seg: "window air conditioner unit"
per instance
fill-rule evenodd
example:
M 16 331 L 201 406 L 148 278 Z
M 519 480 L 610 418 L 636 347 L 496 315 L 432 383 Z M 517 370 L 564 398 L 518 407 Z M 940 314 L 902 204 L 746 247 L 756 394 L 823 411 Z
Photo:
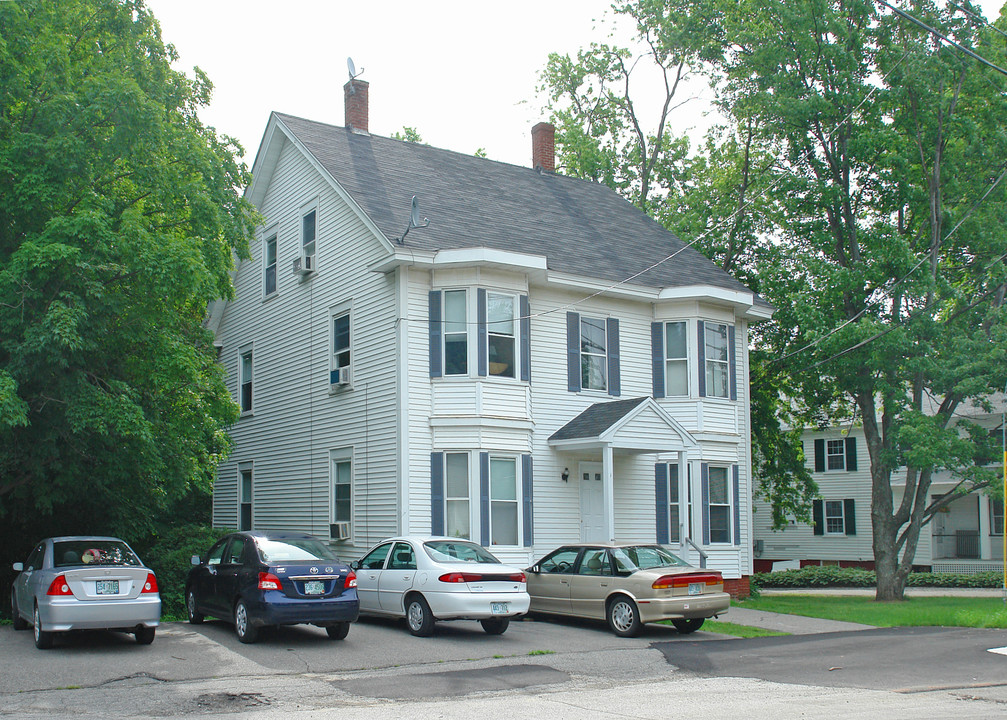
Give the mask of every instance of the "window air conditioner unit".
M 334 386 L 345 386 L 350 384 L 351 380 L 351 370 L 349 366 L 345 366 L 330 371 L 330 384 Z
M 313 255 L 305 255 L 304 257 L 293 259 L 293 270 L 294 274 L 298 274 L 305 275 L 313 272 L 315 267 Z
M 330 523 L 330 539 L 335 540 L 342 540 L 349 539 L 350 535 L 350 523 L 347 521 L 342 521 L 338 522 Z

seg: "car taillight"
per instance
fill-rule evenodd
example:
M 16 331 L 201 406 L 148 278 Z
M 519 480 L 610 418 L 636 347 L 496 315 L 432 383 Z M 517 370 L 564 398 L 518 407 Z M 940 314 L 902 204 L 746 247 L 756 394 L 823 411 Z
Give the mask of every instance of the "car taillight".
M 722 583 L 722 576 L 715 574 L 710 573 L 706 574 L 678 575 L 670 575 L 662 576 L 651 585 L 655 589 L 684 588 L 694 583 L 703 583 L 707 585 L 717 585 Z
M 63 575 L 58 575 L 52 582 L 46 593 L 49 596 L 69 596 L 73 594 L 69 587 L 65 578 Z
M 511 581 L 521 583 L 526 583 L 526 575 L 522 572 L 518 572 L 520 573 L 515 573 L 508 576 L 508 579 Z
M 141 591 L 141 594 L 146 593 L 158 593 L 158 587 L 156 579 L 154 573 L 148 573 L 148 575 Z
M 479 582 L 483 580 L 483 576 L 479 574 L 458 572 L 453 572 L 442 575 L 438 578 L 441 582 L 448 583 L 460 583 Z
M 263 572 L 259 572 L 258 577 L 258 589 L 263 590 L 281 590 L 281 584 L 278 577 L 271 573 Z
M 344 588 L 357 588 L 357 577 L 354 571 L 350 570 L 350 571 L 345 580 Z

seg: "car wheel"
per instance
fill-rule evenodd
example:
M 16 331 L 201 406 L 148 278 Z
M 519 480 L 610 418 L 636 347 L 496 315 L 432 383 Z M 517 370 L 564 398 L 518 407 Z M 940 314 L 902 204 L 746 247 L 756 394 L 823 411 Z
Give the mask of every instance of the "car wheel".
M 34 630 L 34 640 L 35 644 L 38 649 L 48 649 L 52 647 L 53 641 L 53 633 L 42 630 L 41 625 L 40 616 L 37 605 L 34 608 L 33 620 Z
M 186 605 L 188 620 L 189 623 L 194 624 L 202 624 L 206 616 L 198 612 L 195 595 L 193 589 L 188 589 L 186 597 Z
M 704 623 L 704 618 L 697 618 L 695 619 L 673 619 L 672 623 L 676 629 L 681 634 L 689 634 L 694 632 L 701 628 Z
M 480 624 L 485 632 L 490 635 L 499 635 L 504 633 L 507 629 L 509 625 L 509 618 L 489 618 L 480 620 Z
M 341 640 L 347 637 L 350 626 L 350 622 L 342 622 L 327 626 L 325 628 L 329 638 L 335 640 Z
M 626 596 L 618 596 L 609 603 L 607 615 L 609 626 L 615 634 L 621 637 L 634 637 L 638 635 L 642 626 L 636 604 Z
M 243 600 L 239 600 L 235 606 L 234 619 L 235 629 L 238 639 L 243 643 L 252 643 L 256 642 L 259 632 L 258 628 L 254 626 L 246 605 Z
M 29 623 L 21 617 L 18 606 L 15 591 L 12 589 L 11 596 L 11 612 L 13 628 L 14 630 L 19 631 L 27 629 Z
M 434 624 L 434 619 L 427 603 L 421 595 L 416 595 L 407 600 L 406 609 L 406 619 L 409 630 L 413 635 L 421 637 L 428 637 L 433 634 Z
M 155 638 L 156 628 L 143 626 L 134 631 L 136 642 L 141 645 L 150 645 Z

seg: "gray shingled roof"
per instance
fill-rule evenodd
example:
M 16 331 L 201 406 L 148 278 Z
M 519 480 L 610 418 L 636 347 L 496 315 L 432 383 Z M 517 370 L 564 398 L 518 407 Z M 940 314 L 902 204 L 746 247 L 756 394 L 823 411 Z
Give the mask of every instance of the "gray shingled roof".
M 647 396 L 622 400 L 597 403 L 593 404 L 554 433 L 549 439 L 551 441 L 595 438 L 601 435 L 631 412 L 643 402 L 647 400 Z
M 430 251 L 470 247 L 482 247 L 545 256 L 549 270 L 615 281 L 625 280 L 685 246 L 684 242 L 604 185 L 418 144 L 353 131 L 278 113 L 274 114 L 359 205 L 388 239 L 398 239 L 408 225 L 412 195 L 418 198 L 421 215 L 431 221 L 428 227 L 411 230 L 404 245 Z M 693 248 L 686 248 L 674 258 L 632 280 L 631 284 L 662 288 L 702 284 L 735 291 L 749 290 Z

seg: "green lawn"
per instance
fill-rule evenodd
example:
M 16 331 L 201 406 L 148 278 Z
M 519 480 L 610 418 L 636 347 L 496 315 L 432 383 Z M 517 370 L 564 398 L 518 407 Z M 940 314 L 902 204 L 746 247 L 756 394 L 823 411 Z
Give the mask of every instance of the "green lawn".
M 853 622 L 883 627 L 906 626 L 945 626 L 991 628 L 1007 628 L 1007 609 L 1002 598 L 924 597 L 909 598 L 902 602 L 880 603 L 870 597 L 856 596 L 830 596 L 793 594 L 750 598 L 734 604 L 738 607 L 789 614 Z

